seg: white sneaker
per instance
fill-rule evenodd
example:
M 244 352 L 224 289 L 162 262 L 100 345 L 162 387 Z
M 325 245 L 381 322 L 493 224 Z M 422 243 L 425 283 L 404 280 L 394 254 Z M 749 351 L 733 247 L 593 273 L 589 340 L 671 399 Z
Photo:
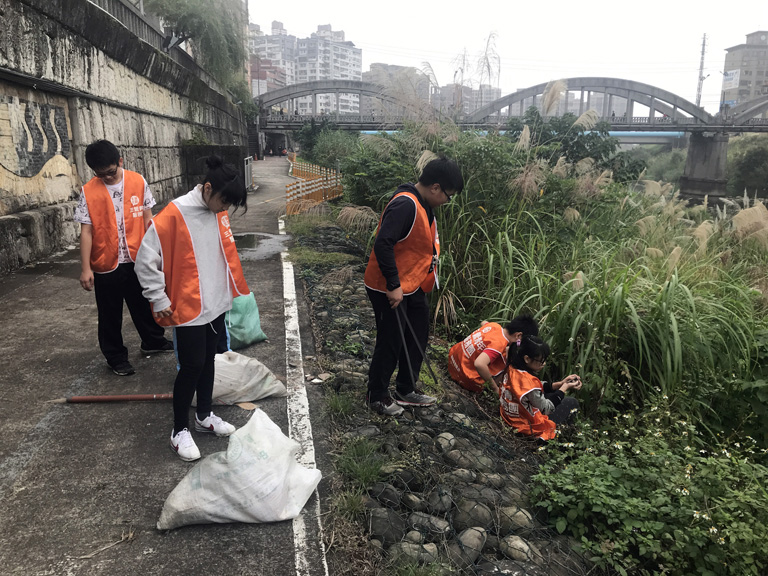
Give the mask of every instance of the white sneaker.
M 195 430 L 199 432 L 212 433 L 219 437 L 223 437 L 228 436 L 235 432 L 236 427 L 224 421 L 219 417 L 210 412 L 209 416 L 203 420 L 199 420 L 197 414 L 195 414 Z
M 192 461 L 200 459 L 201 455 L 199 450 L 194 441 L 189 430 L 186 427 L 174 436 L 172 431 L 170 442 L 170 446 L 183 461 Z

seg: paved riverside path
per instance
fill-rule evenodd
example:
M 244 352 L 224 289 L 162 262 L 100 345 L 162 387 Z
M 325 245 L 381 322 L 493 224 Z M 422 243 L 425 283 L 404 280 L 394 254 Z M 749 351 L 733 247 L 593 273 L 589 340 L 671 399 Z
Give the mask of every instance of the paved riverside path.
M 126 311 L 123 333 L 136 374 L 122 378 L 111 373 L 98 349 L 95 299 L 79 287 L 79 252 L 72 250 L 37 265 L 28 267 L 0 279 L 0 411 L 0 565 L 2 574 L 45 575 L 276 575 L 325 575 L 317 525 L 318 511 L 316 495 L 308 502 L 301 523 L 199 525 L 161 532 L 155 526 L 166 497 L 194 464 L 179 460 L 167 446 L 173 422 L 170 401 L 78 404 L 49 403 L 54 399 L 77 395 L 171 393 L 176 370 L 173 354 L 145 357 L 139 353 L 139 339 Z M 249 195 L 249 211 L 232 216 L 233 231 L 239 235 L 245 276 L 259 304 L 261 324 L 269 340 L 239 351 L 259 359 L 287 385 L 286 374 L 301 368 L 300 359 L 287 366 L 282 250 L 286 239 L 278 236 L 278 215 L 283 211 L 288 162 L 283 157 L 253 163 L 257 191 Z M 287 435 L 291 398 L 259 400 L 258 404 Z M 314 354 L 302 294 L 298 294 L 298 325 L 305 354 Z M 204 457 L 227 448 L 227 439 L 192 433 Z M 240 428 L 252 413 L 237 407 L 216 407 L 217 413 Z M 308 391 L 315 432 L 323 432 L 317 423 L 320 404 L 313 389 Z M 315 440 L 319 469 L 326 471 L 322 459 L 329 448 Z M 101 549 L 133 531 L 132 539 Z M 303 381 L 292 386 L 302 391 Z

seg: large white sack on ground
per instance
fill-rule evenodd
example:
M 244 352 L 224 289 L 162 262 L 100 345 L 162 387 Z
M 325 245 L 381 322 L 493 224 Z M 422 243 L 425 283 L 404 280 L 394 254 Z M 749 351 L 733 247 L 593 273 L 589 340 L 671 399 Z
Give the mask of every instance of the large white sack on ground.
M 242 402 L 249 402 L 270 396 L 283 397 L 288 396 L 285 386 L 269 369 L 256 359 L 230 350 L 221 354 L 216 354 L 213 395 L 213 403 L 220 405 L 232 405 Z M 197 406 L 196 393 L 191 404 Z
M 247 423 L 230 436 L 227 450 L 207 456 L 188 473 L 170 494 L 164 504 L 157 526 L 161 531 L 192 524 L 240 522 L 259 523 L 292 519 L 297 516 L 321 480 L 320 470 L 302 467 L 296 460 L 299 444 L 285 436 L 261 409 L 256 409 Z

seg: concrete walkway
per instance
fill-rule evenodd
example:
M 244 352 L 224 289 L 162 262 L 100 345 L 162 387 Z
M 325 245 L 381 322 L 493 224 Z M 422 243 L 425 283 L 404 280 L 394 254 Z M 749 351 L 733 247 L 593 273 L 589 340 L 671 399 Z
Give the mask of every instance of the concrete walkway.
M 95 297 L 79 288 L 79 252 L 73 250 L 0 279 L 0 350 L 0 404 L 2 408 L 0 456 L 0 560 L 3 573 L 31 575 L 276 575 L 324 575 L 325 571 L 319 536 L 317 496 L 313 497 L 299 521 L 270 524 L 234 524 L 191 526 L 164 533 L 154 528 L 165 498 L 193 465 L 177 459 L 167 446 L 172 424 L 172 408 L 168 401 L 95 404 L 62 404 L 49 401 L 76 395 L 171 393 L 175 374 L 174 355 L 143 357 L 139 351 L 139 340 L 126 312 L 123 334 L 137 375 L 119 378 L 109 370 L 97 347 Z M 247 281 L 259 304 L 262 327 L 270 340 L 239 351 L 259 359 L 290 387 L 292 394 L 288 399 L 267 399 L 257 403 L 285 433 L 302 436 L 304 461 L 313 455 L 308 416 L 295 411 L 318 406 L 312 391 L 304 398 L 301 350 L 314 354 L 301 293 L 291 301 L 298 306 L 297 318 L 286 319 L 286 302 L 291 303 L 290 268 L 284 285 L 284 267 L 280 254 L 286 240 L 278 234 L 278 215 L 283 211 L 288 164 L 286 158 L 270 158 L 253 164 L 258 191 L 250 195 L 248 212 L 233 215 L 232 226 L 237 235 Z M 204 457 L 227 448 L 227 439 L 194 435 Z M 216 412 L 239 428 L 251 413 L 236 407 L 219 407 Z

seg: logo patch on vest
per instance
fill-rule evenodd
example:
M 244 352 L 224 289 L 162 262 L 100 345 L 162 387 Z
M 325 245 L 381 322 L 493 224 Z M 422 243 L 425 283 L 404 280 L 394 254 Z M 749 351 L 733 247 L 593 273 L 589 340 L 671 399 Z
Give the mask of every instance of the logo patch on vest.
M 141 200 L 137 195 L 131 195 L 130 202 L 132 206 L 130 209 L 130 212 L 133 218 L 142 217 L 143 215 L 143 206 L 140 205 Z

